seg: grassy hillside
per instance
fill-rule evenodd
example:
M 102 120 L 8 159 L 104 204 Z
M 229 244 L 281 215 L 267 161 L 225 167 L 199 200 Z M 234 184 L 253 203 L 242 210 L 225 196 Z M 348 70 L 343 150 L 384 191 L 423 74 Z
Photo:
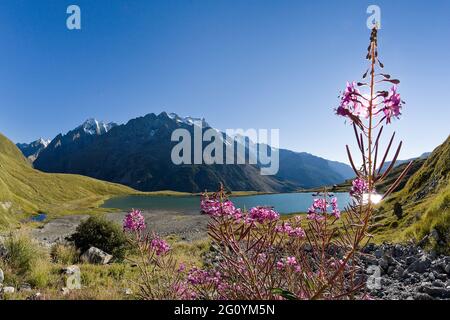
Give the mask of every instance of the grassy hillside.
M 378 193 L 382 194 L 387 191 L 400 175 L 408 164 L 409 163 L 403 163 L 393 168 L 392 170 L 383 182 L 377 184 L 376 189 Z M 418 158 L 413 161 L 412 166 L 408 172 L 402 180 L 394 191 L 398 191 L 402 189 L 406 184 L 409 179 L 422 167 L 426 160 L 422 158 Z M 351 189 L 353 178 L 347 180 L 344 182 L 335 186 L 328 186 L 329 189 L 335 192 L 347 192 Z M 323 188 L 314 188 L 310 189 L 304 190 L 302 191 L 318 192 L 323 190 Z
M 402 240 L 413 238 L 420 240 L 433 233 L 433 236 L 427 238 L 427 243 L 440 251 L 450 252 L 450 136 L 442 145 L 435 149 L 425 162 L 420 167 L 407 181 L 402 189 L 388 198 L 386 202 L 381 205 L 378 216 L 375 217 L 377 224 L 372 231 L 376 233 L 379 240 Z M 396 203 L 401 206 L 403 214 L 400 219 L 395 216 L 393 208 Z
M 50 215 L 103 211 L 97 207 L 106 197 L 136 193 L 133 189 L 112 183 L 108 183 L 89 178 L 76 175 L 60 174 L 47 174 L 33 169 L 16 146 L 4 136 L 0 134 L 0 227 L 16 222 L 36 212 L 44 212 Z

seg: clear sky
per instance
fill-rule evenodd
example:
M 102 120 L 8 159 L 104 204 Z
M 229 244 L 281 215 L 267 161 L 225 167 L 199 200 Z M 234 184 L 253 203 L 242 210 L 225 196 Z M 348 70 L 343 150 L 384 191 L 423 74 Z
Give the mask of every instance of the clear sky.
M 121 123 L 138 116 L 164 111 L 205 118 L 215 128 L 280 128 L 280 146 L 297 151 L 305 151 L 336 160 L 347 160 L 343 143 L 353 143 L 352 130 L 331 111 L 338 103 L 338 94 L 348 80 L 357 80 L 366 69 L 364 58 L 369 36 L 366 9 L 370 3 L 381 6 L 380 56 L 388 72 L 401 79 L 400 92 L 407 103 L 401 121 L 395 121 L 394 126 L 405 144 L 401 158 L 409 158 L 431 150 L 446 139 L 449 133 L 450 45 L 450 1 L 384 1 L 216 0 L 126 0 L 1 0 L 0 5 L 0 131 L 16 142 L 28 142 L 39 137 L 50 138 L 74 128 L 89 117 Z M 69 31 L 66 27 L 66 9 L 72 3 L 81 7 L 82 30 Z

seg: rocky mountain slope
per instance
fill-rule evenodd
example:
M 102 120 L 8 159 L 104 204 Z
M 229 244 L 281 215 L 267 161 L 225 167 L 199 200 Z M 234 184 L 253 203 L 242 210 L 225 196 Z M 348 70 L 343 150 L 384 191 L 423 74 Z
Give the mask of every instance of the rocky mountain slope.
M 298 153 L 280 149 L 280 172 L 274 176 L 261 176 L 259 166 L 247 163 L 239 165 L 208 165 L 204 164 L 190 165 L 174 165 L 171 160 L 171 150 L 178 142 L 171 142 L 171 135 L 174 130 L 180 128 L 188 130 L 193 135 L 195 120 L 202 121 L 203 131 L 210 127 L 203 119 L 185 118 L 163 112 L 159 115 L 151 114 L 131 120 L 126 124 L 115 126 L 104 132 L 94 134 L 76 129 L 54 138 L 47 148 L 41 152 L 34 164 L 35 168 L 46 172 L 75 173 L 130 186 L 141 191 L 168 190 L 191 192 L 201 192 L 206 189 L 215 190 L 219 182 L 223 182 L 227 189 L 237 191 L 287 192 L 302 188 L 338 183 L 349 177 L 351 173 L 350 167 L 344 164 L 330 161 L 304 153 Z M 204 147 L 209 143 L 202 143 Z
M 21 151 L 24 155 L 26 157 L 32 162 L 34 162 L 39 155 L 42 150 L 46 148 L 51 141 L 40 138 L 40 139 L 37 140 L 30 143 L 18 143 L 17 146 Z

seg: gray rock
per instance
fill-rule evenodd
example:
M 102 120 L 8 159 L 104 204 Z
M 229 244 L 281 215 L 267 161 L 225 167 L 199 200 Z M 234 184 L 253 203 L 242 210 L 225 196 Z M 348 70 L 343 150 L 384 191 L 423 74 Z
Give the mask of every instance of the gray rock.
M 0 269 L 0 284 L 3 284 L 4 278 L 4 273 L 2 269 Z
M 31 295 L 32 296 L 27 297 L 27 300 L 42 300 L 42 294 L 39 292 L 37 292 Z
M 387 272 L 388 275 L 392 275 L 394 273 L 395 269 L 395 267 L 393 266 L 389 266 Z
M 380 248 L 378 248 L 374 253 L 375 257 L 378 259 L 380 259 L 384 254 L 384 250 Z
M 413 256 L 410 256 L 406 258 L 405 263 L 408 265 L 410 265 L 417 261 L 417 258 Z
M 389 265 L 388 261 L 386 257 L 382 257 L 384 258 L 379 259 L 378 263 L 380 267 L 384 270 L 387 270 L 389 266 Z
M 81 289 L 81 272 L 79 267 L 75 265 L 71 265 L 63 269 L 63 271 L 65 275 L 65 280 L 66 288 L 72 290 L 77 290 Z
M 450 289 L 445 288 L 441 287 L 421 286 L 421 291 L 433 297 L 442 298 L 446 299 L 450 298 Z
M 445 272 L 448 274 L 450 274 L 450 263 L 448 263 L 445 267 Z
M 95 247 L 92 247 L 84 253 L 81 257 L 81 260 L 84 262 L 94 264 L 103 264 L 103 265 L 107 264 L 112 260 L 113 256 L 108 254 L 101 250 Z
M 80 273 L 80 268 L 76 265 L 73 265 L 69 266 L 63 269 L 63 272 L 67 275 L 72 275 L 78 273 Z
M 129 288 L 125 288 L 127 289 L 124 289 L 124 294 L 127 295 L 133 295 L 133 291 Z
M 412 263 L 408 268 L 408 270 L 413 272 L 424 273 L 431 265 L 431 260 L 427 257 L 424 255 L 419 259 Z
M 63 296 L 70 294 L 70 290 L 66 287 L 64 287 L 61 289 L 62 295 L 65 295 Z
M 0 242 L 0 258 L 4 258 L 6 257 L 8 253 L 7 249 L 4 245 L 4 244 Z
M 21 292 L 31 292 L 32 290 L 31 285 L 27 283 L 24 283 L 20 285 L 19 290 Z
M 443 282 L 439 280 L 436 280 L 432 282 L 432 286 L 436 287 L 440 287 L 445 288 L 446 286 Z
M 3 293 L 7 294 L 11 294 L 15 293 L 15 288 L 13 287 L 11 287 L 7 286 L 9 287 L 4 287 L 3 289 Z
M 425 293 L 423 293 L 417 292 L 419 293 L 415 293 L 414 298 L 414 300 L 434 300 L 432 299 L 434 298 L 429 295 Z

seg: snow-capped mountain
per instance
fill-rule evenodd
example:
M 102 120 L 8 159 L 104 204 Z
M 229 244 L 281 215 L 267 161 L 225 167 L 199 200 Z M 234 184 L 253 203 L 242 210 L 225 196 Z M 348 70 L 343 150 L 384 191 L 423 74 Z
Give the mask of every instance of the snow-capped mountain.
M 209 165 L 204 164 L 176 165 L 172 163 L 171 153 L 177 142 L 171 140 L 172 131 L 180 128 L 188 130 L 194 136 L 196 122 L 201 122 L 203 132 L 211 128 L 205 120 L 200 118 L 184 117 L 171 113 L 163 112 L 159 114 L 150 113 L 145 116 L 133 119 L 122 125 L 108 124 L 90 119 L 80 126 L 63 135 L 59 135 L 40 153 L 38 158 L 34 163 L 35 168 L 46 172 L 75 173 L 113 182 L 124 184 L 143 191 L 164 190 L 171 190 L 193 192 L 201 192 L 206 189 L 215 190 L 221 181 L 228 190 L 247 190 L 277 192 L 291 191 L 300 188 L 307 188 L 344 182 L 352 168 L 342 163 L 342 170 L 336 170 L 331 161 L 307 154 L 278 149 L 280 157 L 280 170 L 277 176 L 261 176 L 259 164 L 248 163 L 223 165 L 219 164 Z M 255 150 L 246 147 L 246 158 Z M 226 134 L 219 131 L 224 141 L 228 143 Z M 243 142 L 234 140 L 235 148 Z M 257 144 L 258 149 L 267 145 Z M 210 143 L 204 141 L 203 148 Z
M 97 120 L 93 118 L 91 118 L 87 120 L 80 126 L 78 128 L 83 130 L 86 133 L 92 135 L 101 135 L 106 133 L 111 129 L 116 126 L 117 126 L 117 124 L 112 122 L 108 123 L 105 123 Z
M 50 140 L 46 140 L 42 138 L 39 138 L 39 139 L 30 143 L 20 143 L 16 144 L 19 149 L 21 150 L 25 157 L 27 157 L 32 163 L 38 157 L 39 153 L 49 145 L 51 141 Z
M 199 123 L 201 123 L 203 127 L 210 127 L 208 123 L 206 122 L 204 118 L 197 118 L 186 116 L 188 117 L 181 117 L 175 113 L 171 113 L 167 116 L 171 119 L 179 123 L 183 123 L 187 125 L 193 125 Z

